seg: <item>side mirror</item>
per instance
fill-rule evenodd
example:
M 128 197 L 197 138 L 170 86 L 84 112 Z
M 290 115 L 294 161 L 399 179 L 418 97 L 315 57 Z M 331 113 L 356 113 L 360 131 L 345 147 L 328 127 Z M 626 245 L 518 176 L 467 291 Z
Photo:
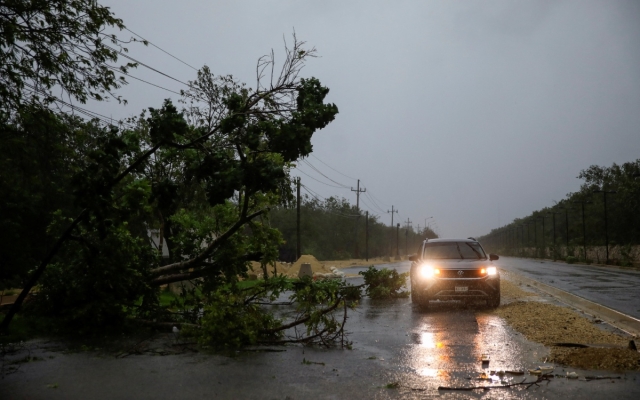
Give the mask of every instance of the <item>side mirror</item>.
M 418 258 L 417 254 L 416 254 L 409 256 L 409 260 L 412 261 L 417 261 L 418 259 Z
M 490 261 L 498 260 L 499 258 L 499 256 L 495 254 L 490 254 L 489 257 Z

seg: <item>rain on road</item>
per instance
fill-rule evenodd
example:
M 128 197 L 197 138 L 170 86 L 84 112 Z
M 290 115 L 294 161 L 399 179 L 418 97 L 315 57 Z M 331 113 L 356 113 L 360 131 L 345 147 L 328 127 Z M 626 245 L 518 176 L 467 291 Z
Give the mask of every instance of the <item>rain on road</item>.
M 636 399 L 640 394 L 640 373 L 619 374 L 624 379 L 586 382 L 556 378 L 539 386 L 457 392 L 439 390 L 439 387 L 464 387 L 502 384 L 499 379 L 481 380 L 490 370 L 523 370 L 537 367 L 548 353 L 544 346 L 527 341 L 482 304 L 464 305 L 453 303 L 433 304 L 428 312 L 422 311 L 405 298 L 385 301 L 364 299 L 358 308 L 350 312 L 347 328 L 353 341 L 352 350 L 294 347 L 276 348 L 274 352 L 243 352 L 231 357 L 203 353 L 162 356 L 141 355 L 118 359 L 98 352 L 66 353 L 48 343 L 33 344 L 30 355 L 40 356 L 44 361 L 23 364 L 17 373 L 6 375 L 0 382 L 0 391 L 6 399 L 56 399 L 79 398 L 109 399 L 242 398 L 249 399 L 356 398 L 365 399 L 442 397 L 447 398 L 537 399 L 542 398 L 621 398 Z M 536 380 L 532 375 L 518 376 L 507 374 L 502 380 L 507 383 Z M 390 265 L 402 273 L 409 269 L 408 261 Z M 481 354 L 487 354 L 492 358 L 488 366 L 481 363 Z M 364 268 L 348 268 L 344 271 L 353 275 Z M 360 283 L 363 278 L 349 278 L 354 285 Z M 564 370 L 556 365 L 555 373 L 564 374 Z
M 536 260 L 508 257 L 501 257 L 496 263 L 499 267 L 563 290 L 629 315 L 640 319 L 640 271 L 608 266 L 598 266 L 578 264 L 569 264 L 547 260 Z

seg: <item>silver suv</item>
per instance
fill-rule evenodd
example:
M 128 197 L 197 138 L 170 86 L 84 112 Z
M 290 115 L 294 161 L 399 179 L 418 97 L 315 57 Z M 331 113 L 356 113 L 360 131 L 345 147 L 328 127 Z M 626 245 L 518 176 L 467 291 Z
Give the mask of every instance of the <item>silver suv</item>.
M 491 254 L 487 256 L 482 247 L 473 237 L 466 239 L 428 239 L 423 242 L 419 254 L 409 257 L 412 262 L 410 273 L 412 302 L 427 308 L 430 300 L 454 300 L 485 299 L 489 307 L 497 307 L 500 303 L 500 275 L 496 266 L 492 265 L 492 261 L 500 259 L 497 255 Z

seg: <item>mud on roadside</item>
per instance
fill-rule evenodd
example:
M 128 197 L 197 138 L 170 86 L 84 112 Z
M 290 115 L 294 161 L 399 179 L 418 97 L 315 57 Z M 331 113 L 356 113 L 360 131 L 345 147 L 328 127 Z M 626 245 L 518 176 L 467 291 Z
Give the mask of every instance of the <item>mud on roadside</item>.
M 528 339 L 550 347 L 550 357 L 546 361 L 582 369 L 608 370 L 615 371 L 640 370 L 640 352 L 629 349 L 629 341 L 636 339 L 616 329 L 612 329 L 600 321 L 573 309 L 545 302 L 532 288 L 514 283 L 507 274 L 502 274 L 501 285 L 503 304 L 493 312 L 507 321 L 511 327 L 522 334 Z M 571 345 L 584 347 L 567 347 Z

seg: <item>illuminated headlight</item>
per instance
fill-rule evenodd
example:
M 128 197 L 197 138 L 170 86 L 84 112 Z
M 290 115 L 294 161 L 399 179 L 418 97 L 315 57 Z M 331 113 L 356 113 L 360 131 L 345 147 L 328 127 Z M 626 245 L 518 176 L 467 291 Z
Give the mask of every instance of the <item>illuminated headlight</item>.
M 430 278 L 440 273 L 439 269 L 435 268 L 431 265 L 426 264 L 421 266 L 420 271 L 421 276 L 425 278 Z
M 490 266 L 491 267 L 487 267 L 487 275 L 492 276 L 497 274 L 497 270 L 496 267 Z

